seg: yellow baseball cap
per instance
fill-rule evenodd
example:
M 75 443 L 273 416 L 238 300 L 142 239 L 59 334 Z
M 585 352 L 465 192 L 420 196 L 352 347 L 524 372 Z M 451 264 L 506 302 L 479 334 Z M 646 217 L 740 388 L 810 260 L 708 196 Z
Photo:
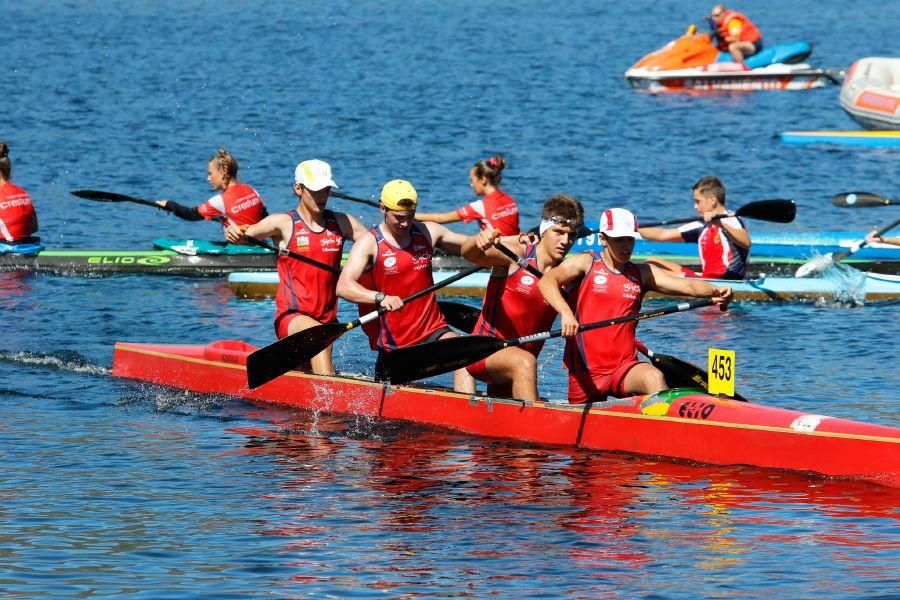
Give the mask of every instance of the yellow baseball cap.
M 400 179 L 396 179 L 388 182 L 382 188 L 380 199 L 382 205 L 389 209 L 398 211 L 415 210 L 418 202 L 417 192 L 410 182 Z

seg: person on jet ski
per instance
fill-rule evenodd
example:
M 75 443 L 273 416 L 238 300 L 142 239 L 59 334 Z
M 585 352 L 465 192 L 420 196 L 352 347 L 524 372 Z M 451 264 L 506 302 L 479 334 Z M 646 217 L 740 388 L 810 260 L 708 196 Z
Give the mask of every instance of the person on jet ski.
M 758 28 L 744 15 L 736 11 L 727 9 L 723 4 L 717 4 L 710 11 L 710 23 L 715 35 L 717 45 L 721 50 L 729 52 L 736 63 L 743 64 L 745 58 L 752 56 L 762 50 L 762 37 Z

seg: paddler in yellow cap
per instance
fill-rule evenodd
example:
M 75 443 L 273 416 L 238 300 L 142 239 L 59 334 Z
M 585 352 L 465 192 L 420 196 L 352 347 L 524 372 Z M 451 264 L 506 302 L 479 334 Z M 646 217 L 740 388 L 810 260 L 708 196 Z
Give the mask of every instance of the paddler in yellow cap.
M 440 312 L 434 293 L 426 294 L 405 306 L 401 298 L 433 285 L 432 258 L 435 246 L 450 254 L 458 255 L 467 236 L 453 232 L 440 224 L 415 221 L 418 198 L 415 188 L 406 180 L 396 179 L 384 184 L 380 198 L 380 208 L 383 214 L 383 221 L 354 243 L 337 285 L 337 293 L 341 298 L 357 304 L 377 307 L 386 311 L 379 317 L 376 327 L 367 330 L 372 347 L 380 353 L 376 366 L 376 378 L 383 379 L 385 374 L 381 365 L 383 354 L 404 347 L 456 336 Z M 454 390 L 469 393 L 475 392 L 474 380 L 464 368 L 454 372 Z

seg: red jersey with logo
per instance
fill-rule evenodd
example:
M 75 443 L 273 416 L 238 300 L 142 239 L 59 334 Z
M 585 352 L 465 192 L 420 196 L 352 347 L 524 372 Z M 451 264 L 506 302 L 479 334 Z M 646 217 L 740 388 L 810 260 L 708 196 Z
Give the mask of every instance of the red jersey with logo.
M 616 272 L 606 266 L 602 258 L 594 257 L 591 268 L 580 283 L 576 294 L 570 295 L 570 305 L 574 301 L 573 312 L 581 325 L 639 312 L 645 290 L 639 268 L 631 262 L 626 263 L 621 273 Z M 616 325 L 577 333 L 575 337 L 567 340 L 563 362 L 569 370 L 570 381 L 579 375 L 588 374 L 592 375 L 613 373 L 623 363 L 636 360 L 635 334 L 637 322 L 633 321 Z
M 510 196 L 496 189 L 482 199 L 464 206 L 456 211 L 462 220 L 466 222 L 477 221 L 482 230 L 489 228 L 500 230 L 502 235 L 506 236 L 519 234 L 519 211 L 515 200 Z
M 336 322 L 337 306 L 336 286 L 339 275 L 326 270 L 286 256 L 278 256 L 277 265 L 279 285 L 276 297 L 276 325 L 283 316 L 293 313 L 302 313 L 322 323 Z M 323 211 L 325 223 L 324 229 L 316 231 L 306 224 L 294 209 L 288 213 L 293 220 L 292 234 L 286 245 L 287 249 L 316 261 L 339 269 L 341 264 L 344 236 L 333 212 L 329 210 Z
M 208 220 L 224 216 L 227 220 L 225 227 L 229 224 L 242 225 L 252 225 L 263 219 L 267 213 L 263 201 L 257 192 L 251 186 L 241 183 L 235 183 L 220 194 L 214 196 L 198 207 L 198 211 L 204 218 Z
M 508 276 L 491 276 L 485 294 L 482 311 L 472 333 L 478 335 L 488 335 L 504 339 L 519 337 L 548 330 L 552 325 L 557 315 L 556 311 L 545 301 L 538 288 L 538 278 L 521 266 Z M 537 269 L 536 245 L 528 245 L 526 249 L 525 260 Z M 521 347 L 537 356 L 543 347 L 543 341 L 527 343 Z
M 432 266 L 433 247 L 418 223 L 412 223 L 409 244 L 404 248 L 398 248 L 385 239 L 378 225 L 369 230 L 376 237 L 377 249 L 374 265 L 370 271 L 374 288 L 388 295 L 404 297 L 433 285 Z M 381 351 L 389 351 L 419 343 L 438 330 L 449 327 L 439 309 L 434 292 L 430 293 L 403 306 L 400 310 L 383 313 L 379 319 L 377 346 Z
M 0 185 L 0 237 L 7 242 L 14 242 L 29 237 L 38 230 L 37 218 L 31 199 L 23 189 L 8 182 Z
M 702 266 L 702 277 L 728 279 L 742 279 L 745 275 L 750 250 L 738 246 L 725 234 L 716 222 L 705 222 L 697 221 L 685 225 L 678 229 L 684 242 L 697 242 Z M 721 220 L 733 229 L 745 229 L 743 221 L 738 217 L 730 217 Z

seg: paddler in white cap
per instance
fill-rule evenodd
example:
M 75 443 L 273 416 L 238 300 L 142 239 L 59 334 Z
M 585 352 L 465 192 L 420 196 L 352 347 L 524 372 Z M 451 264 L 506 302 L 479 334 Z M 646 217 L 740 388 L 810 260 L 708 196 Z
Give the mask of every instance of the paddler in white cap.
M 295 169 L 293 190 L 298 200 L 296 208 L 286 213 L 272 214 L 254 225 L 232 225 L 226 229 L 225 236 L 230 243 L 242 243 L 246 236 L 270 238 L 280 247 L 309 258 L 320 266 L 284 255 L 278 255 L 277 266 L 280 282 L 276 298 L 275 332 L 279 339 L 314 326 L 337 321 L 337 299 L 336 288 L 345 240 L 355 241 L 366 235 L 367 229 L 354 216 L 332 211 L 326 208 L 331 188 L 338 186 L 333 182 L 331 166 L 322 160 L 313 159 L 301 162 Z M 312 372 L 318 374 L 335 374 L 332 359 L 332 346 L 328 347 L 311 360 Z
M 635 240 L 641 238 L 636 217 L 624 208 L 612 208 L 603 212 L 600 221 L 600 235 L 605 246 L 600 255 L 580 254 L 570 257 L 544 275 L 539 284 L 541 293 L 561 317 L 561 327 L 567 340 L 563 362 L 569 370 L 569 403 L 601 401 L 610 395 L 617 397 L 656 393 L 667 388 L 663 373 L 652 365 L 638 360 L 635 342 L 636 320 L 580 333 L 579 324 L 615 318 L 640 311 L 643 297 L 649 291 L 699 298 L 712 298 L 724 311 L 734 295 L 730 287 L 716 287 L 700 280 L 677 277 L 652 264 L 636 264 L 631 261 Z M 577 281 L 581 281 L 571 292 L 568 301 L 562 295 L 560 288 Z
M 381 355 L 403 347 L 455 336 L 440 311 L 434 293 L 427 294 L 405 306 L 401 298 L 433 285 L 432 258 L 435 246 L 450 254 L 458 255 L 467 237 L 436 223 L 423 223 L 415 220 L 419 197 L 412 184 L 405 180 L 396 179 L 384 184 L 380 198 L 383 221 L 354 243 L 338 282 L 337 292 L 340 297 L 353 303 L 385 309 L 377 321 L 377 327 L 367 329 L 373 348 L 379 351 L 379 359 L 376 365 L 376 378 L 382 378 Z M 465 369 L 454 371 L 454 389 L 468 393 L 475 392 L 475 382 Z

